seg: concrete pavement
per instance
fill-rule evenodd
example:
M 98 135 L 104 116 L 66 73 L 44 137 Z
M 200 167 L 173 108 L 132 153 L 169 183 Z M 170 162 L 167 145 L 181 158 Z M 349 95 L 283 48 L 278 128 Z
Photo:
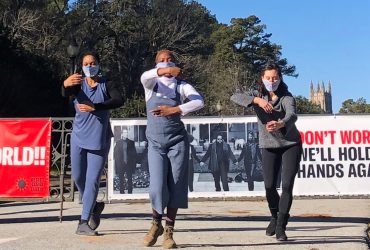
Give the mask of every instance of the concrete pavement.
M 175 229 L 174 238 L 180 248 L 187 249 L 306 249 L 314 250 L 323 249 L 368 249 L 364 238 L 367 225 L 370 221 L 370 199 L 299 199 L 294 200 L 291 212 L 292 217 L 289 222 L 287 230 L 289 241 L 285 242 L 277 242 L 274 237 L 265 236 L 265 228 L 268 224 L 269 218 L 266 201 L 259 200 L 251 201 L 230 200 L 226 201 L 210 201 L 190 202 L 189 209 L 180 210 Z M 106 204 L 101 223 L 98 229 L 100 235 L 95 237 L 79 236 L 74 233 L 76 229 L 81 207 L 77 202 L 64 202 L 64 216 L 62 224 L 58 220 L 60 203 L 10 202 L 12 203 L 0 203 L 0 249 L 151 249 L 140 246 L 142 239 L 150 226 L 149 203 L 141 202 Z M 162 236 L 152 249 L 161 249 Z

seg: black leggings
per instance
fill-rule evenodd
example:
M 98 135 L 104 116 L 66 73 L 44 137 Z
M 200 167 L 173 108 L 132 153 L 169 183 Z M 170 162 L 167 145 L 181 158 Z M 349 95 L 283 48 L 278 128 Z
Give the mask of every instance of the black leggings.
M 262 164 L 264 177 L 264 181 L 266 193 L 266 197 L 270 209 L 278 209 L 279 213 L 288 214 L 290 210 L 293 198 L 292 192 L 293 188 L 294 182 L 295 177 L 299 169 L 299 165 L 301 158 L 302 150 L 302 146 L 300 143 L 289 147 L 279 148 L 262 148 Z M 281 169 L 282 191 L 281 198 L 276 190 L 278 178 L 280 167 Z

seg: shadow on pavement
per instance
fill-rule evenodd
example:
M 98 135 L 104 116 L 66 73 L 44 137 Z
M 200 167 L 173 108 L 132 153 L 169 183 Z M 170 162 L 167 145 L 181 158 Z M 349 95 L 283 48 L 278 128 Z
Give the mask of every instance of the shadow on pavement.
M 30 213 L 37 213 L 52 212 L 60 211 L 60 209 L 44 209 L 40 210 L 34 210 L 20 211 L 12 212 L 4 213 L 0 213 L 0 216 L 3 215 L 20 214 L 27 213 L 29 214 Z
M 58 222 L 59 220 L 59 216 L 44 216 L 42 217 L 28 217 L 6 218 L 0 219 L 0 224 L 15 223 L 27 223 L 48 222 Z M 151 219 L 149 214 L 119 214 L 119 216 L 116 215 L 118 214 L 105 214 L 100 217 L 102 218 L 118 220 L 137 219 L 141 219 L 146 218 Z M 62 221 L 76 221 L 80 219 L 80 215 L 64 215 Z M 28 211 L 27 213 L 32 213 L 32 211 Z
M 209 214 L 180 214 L 177 218 L 178 221 L 184 220 L 187 221 L 257 221 L 261 221 L 268 222 L 271 218 L 268 216 L 220 216 L 222 215 L 213 216 Z M 338 223 L 361 223 L 365 224 L 370 223 L 370 218 L 364 217 L 296 217 L 294 216 L 289 219 L 289 222 L 301 222 L 305 223 L 316 222 L 329 223 L 333 222 Z M 25 217 L 17 216 L 17 218 L 0 218 L 0 224 L 9 223 L 21 223 L 42 222 L 59 221 L 59 217 L 58 216 L 29 217 Z M 127 219 L 132 220 L 151 220 L 151 216 L 149 212 L 147 213 L 120 213 L 102 214 L 101 218 L 104 219 L 119 220 L 123 220 Z M 79 219 L 79 215 L 63 215 L 63 221 L 73 221 Z M 26 211 L 23 213 L 35 213 L 55 211 L 60 211 L 57 209 L 47 209 L 43 210 L 32 210 Z M 20 214 L 23 212 L 16 212 L 13 214 Z M 67 209 L 63 212 L 67 211 Z
M 214 227 L 216 228 L 186 229 L 176 229 L 177 232 L 207 232 L 220 231 L 231 232 L 238 231 L 236 232 L 243 231 L 265 231 L 267 227 L 235 227 L 225 228 Z M 289 224 L 287 227 L 287 231 L 308 231 L 306 232 L 313 231 L 318 231 L 336 229 L 340 228 L 353 227 L 349 225 L 337 226 L 339 225 L 333 226 L 311 226 L 293 227 L 289 227 Z
M 219 216 L 221 215 L 214 216 L 207 214 L 201 214 L 197 215 L 192 214 L 188 215 L 178 215 L 177 221 L 182 219 L 185 220 L 208 221 L 270 221 L 271 216 Z M 370 223 L 370 218 L 366 217 L 320 217 L 322 216 L 314 217 L 305 217 L 293 216 L 289 218 L 289 222 L 329 222 L 352 223 L 366 223 L 364 224 Z
M 186 244 L 180 245 L 177 247 L 182 248 L 218 248 L 241 247 L 253 247 L 264 246 L 269 247 L 267 246 L 288 245 L 304 245 L 327 244 L 351 243 L 365 243 L 365 239 L 361 237 L 351 236 L 313 236 L 309 239 L 295 239 L 289 238 L 289 240 L 285 242 L 278 242 L 270 243 L 272 242 L 262 243 L 240 244 L 229 244 L 231 243 L 223 244 Z
M 12 207 L 25 206 L 29 206 L 46 204 L 61 203 L 58 201 L 44 201 L 34 202 L 36 201 L 31 202 L 27 202 L 11 201 L 0 201 L 0 207 Z

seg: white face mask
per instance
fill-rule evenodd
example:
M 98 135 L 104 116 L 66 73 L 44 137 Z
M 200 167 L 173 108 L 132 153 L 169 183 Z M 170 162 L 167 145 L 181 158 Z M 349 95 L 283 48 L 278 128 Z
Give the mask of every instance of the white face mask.
M 281 81 L 280 79 L 274 82 L 271 82 L 267 80 L 262 80 L 263 83 L 267 91 L 275 91 L 277 90 L 279 85 Z
M 83 70 L 85 76 L 88 77 L 92 77 L 96 76 L 99 72 L 100 67 L 98 66 L 100 65 L 94 65 L 90 66 L 83 66 L 82 70 Z
M 161 62 L 157 63 L 155 67 L 158 68 L 174 67 L 176 66 L 176 64 L 172 62 Z

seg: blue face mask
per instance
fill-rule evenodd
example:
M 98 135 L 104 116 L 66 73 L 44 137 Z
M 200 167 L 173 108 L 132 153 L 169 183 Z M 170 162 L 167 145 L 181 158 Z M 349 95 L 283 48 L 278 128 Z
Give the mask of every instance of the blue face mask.
M 158 68 L 174 67 L 176 66 L 176 64 L 172 62 L 159 62 L 161 63 L 157 63 L 155 67 Z
M 274 82 L 271 82 L 267 80 L 262 80 L 263 83 L 267 91 L 275 91 L 277 90 L 279 85 L 281 81 L 280 79 Z
M 82 70 L 83 70 L 85 76 L 88 77 L 93 77 L 97 75 L 99 71 L 99 65 L 94 65 L 90 66 L 83 66 Z

